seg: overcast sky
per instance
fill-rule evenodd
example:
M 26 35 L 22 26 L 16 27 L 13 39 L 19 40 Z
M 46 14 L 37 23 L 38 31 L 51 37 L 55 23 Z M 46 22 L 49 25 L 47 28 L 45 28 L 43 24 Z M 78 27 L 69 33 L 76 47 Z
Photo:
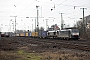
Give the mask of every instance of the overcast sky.
M 39 18 L 39 24 L 40 28 L 42 25 L 46 30 L 46 19 L 48 19 L 48 25 L 51 26 L 52 24 L 56 24 L 60 26 L 61 24 L 61 17 L 60 13 L 63 13 L 62 17 L 63 16 L 64 23 L 67 27 L 67 25 L 73 26 L 74 23 L 81 19 L 78 19 L 84 17 L 82 16 L 83 10 L 79 8 L 88 8 L 86 9 L 85 10 L 85 16 L 86 16 L 90 15 L 90 0 L 0 0 L 0 25 L 1 31 L 13 31 L 15 27 L 14 27 L 13 23 L 15 22 L 15 17 L 10 17 L 13 16 L 17 16 L 16 20 L 17 22 L 16 26 L 17 25 L 16 29 L 31 30 L 35 28 L 35 17 L 37 17 L 37 11 L 36 6 L 39 6 L 38 11 L 39 9 L 39 17 L 43 17 L 44 18 Z M 31 18 L 26 18 L 26 17 L 30 17 Z M 75 8 L 73 7 L 76 6 Z M 52 11 L 50 10 L 53 9 Z M 33 28 L 32 26 L 33 24 Z

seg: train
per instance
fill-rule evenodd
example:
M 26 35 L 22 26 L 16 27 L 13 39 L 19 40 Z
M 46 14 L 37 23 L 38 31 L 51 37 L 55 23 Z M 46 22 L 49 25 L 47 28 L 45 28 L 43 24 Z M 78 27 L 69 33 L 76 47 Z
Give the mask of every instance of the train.
M 80 37 L 79 30 L 77 29 L 64 29 L 62 30 L 55 30 L 45 31 L 31 32 L 22 33 L 15 35 L 18 36 L 26 36 L 34 38 L 46 38 L 59 39 L 67 39 L 65 40 L 73 39 L 77 39 L 77 41 Z
M 77 29 L 64 29 L 62 30 L 52 31 L 48 31 L 47 33 L 47 37 L 50 38 L 52 37 L 53 38 L 65 39 L 69 40 L 70 39 L 79 39 L 80 37 L 79 30 Z
M 1 32 L 1 37 L 9 37 L 10 35 L 10 33 L 8 32 Z
M 70 33 L 68 34 L 70 34 L 70 38 L 73 39 L 79 39 L 80 34 L 78 29 L 69 29 Z
M 26 37 L 26 36 L 34 38 L 46 38 L 59 39 L 63 39 L 67 40 L 72 39 L 78 39 L 76 40 L 80 39 L 80 37 L 79 30 L 77 29 L 68 29 L 56 30 L 50 29 L 52 30 L 48 30 L 46 31 L 42 30 L 37 32 L 28 32 L 16 33 L 16 35 L 15 35 L 8 33 L 4 32 L 6 33 L 1 33 L 1 37 L 9 37 L 11 34 L 13 36 Z

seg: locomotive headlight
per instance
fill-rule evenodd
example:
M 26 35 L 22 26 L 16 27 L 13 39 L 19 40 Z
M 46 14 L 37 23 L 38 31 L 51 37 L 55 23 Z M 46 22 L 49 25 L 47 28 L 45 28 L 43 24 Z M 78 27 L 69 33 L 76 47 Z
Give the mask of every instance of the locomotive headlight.
M 79 35 L 79 33 L 72 33 L 72 35 Z

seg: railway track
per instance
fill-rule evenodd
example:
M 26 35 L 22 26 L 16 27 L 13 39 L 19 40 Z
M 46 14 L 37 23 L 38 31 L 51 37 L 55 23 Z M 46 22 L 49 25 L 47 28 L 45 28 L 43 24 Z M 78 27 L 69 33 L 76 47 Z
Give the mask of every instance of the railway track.
M 7 44 L 11 44 L 19 47 L 18 48 L 20 47 L 18 46 L 24 46 L 33 47 L 37 46 L 43 49 L 43 48 L 47 48 L 56 49 L 54 48 L 58 49 L 63 48 L 73 49 L 86 51 L 90 51 L 90 41 L 88 40 L 75 40 L 77 41 L 73 40 L 69 40 L 71 41 L 64 40 L 52 39 L 41 39 L 37 38 L 23 37 L 12 37 L 8 38 L 4 38 L 2 40 L 6 41 L 4 40 L 6 39 L 7 41 L 11 40 L 12 41 Z M 7 43 L 8 42 L 6 42 L 6 43 Z
M 66 40 L 62 40 L 48 39 L 37 39 L 39 38 L 35 39 L 34 43 L 43 44 L 45 47 L 45 45 L 49 47 L 56 48 L 65 48 L 74 49 L 86 51 L 90 51 L 90 43 L 89 45 L 90 41 L 86 40 L 82 41 L 84 40 L 76 40 L 78 41 L 72 40 L 68 41 Z

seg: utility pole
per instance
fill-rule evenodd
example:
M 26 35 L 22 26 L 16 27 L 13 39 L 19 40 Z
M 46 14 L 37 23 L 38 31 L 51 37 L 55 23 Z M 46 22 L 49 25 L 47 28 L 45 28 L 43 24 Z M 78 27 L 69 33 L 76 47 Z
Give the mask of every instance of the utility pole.
M 32 20 L 32 32 L 33 30 L 33 18 Z
M 61 14 L 61 29 L 63 29 L 63 19 L 62 14 L 65 14 L 63 13 L 58 13 Z
M 36 28 L 36 18 L 35 20 L 35 30 Z M 35 31 L 36 33 L 36 30 Z
M 36 6 L 37 9 L 37 28 L 39 28 L 38 16 L 39 13 L 38 12 L 39 12 L 38 7 L 40 6 Z
M 46 29 L 47 31 L 48 21 L 47 20 L 49 19 L 46 19 Z
M 16 17 L 18 16 L 9 16 L 11 17 L 15 17 L 15 37 L 16 35 Z
M 85 23 L 84 14 L 84 10 L 87 8 L 79 8 L 83 10 L 83 37 L 85 33 L 86 32 Z

